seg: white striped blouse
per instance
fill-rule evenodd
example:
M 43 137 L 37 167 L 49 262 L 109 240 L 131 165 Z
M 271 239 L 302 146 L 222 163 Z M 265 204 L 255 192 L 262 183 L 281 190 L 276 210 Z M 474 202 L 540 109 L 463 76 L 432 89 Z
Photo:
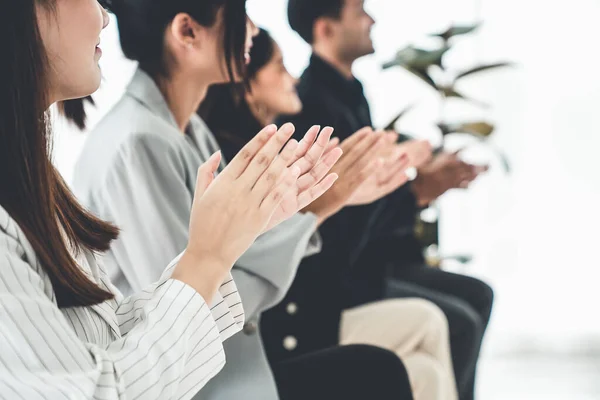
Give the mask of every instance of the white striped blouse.
M 91 253 L 83 253 L 76 259 L 85 273 L 100 286 L 115 293 L 115 299 L 90 307 L 58 309 L 49 276 L 42 269 L 30 244 L 14 220 L 0 206 L 0 399 L 99 399 L 190 399 L 213 377 L 220 371 L 225 362 L 222 342 L 240 330 L 244 322 L 244 312 L 235 284 L 231 278 L 224 282 L 210 308 L 194 289 L 169 277 L 177 259 L 169 266 L 159 281 L 138 294 L 124 299 L 110 283 L 104 271 Z

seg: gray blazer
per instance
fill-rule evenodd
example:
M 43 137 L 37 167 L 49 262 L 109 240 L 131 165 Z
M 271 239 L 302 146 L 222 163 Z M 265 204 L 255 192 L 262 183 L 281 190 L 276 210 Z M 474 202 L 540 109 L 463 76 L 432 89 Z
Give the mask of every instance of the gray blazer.
M 106 256 L 105 263 L 112 280 L 118 288 L 126 294 L 136 291 L 157 279 L 163 266 L 186 247 L 188 235 L 188 226 L 198 167 L 219 148 L 214 137 L 200 118 L 194 115 L 184 135 L 178 128 L 165 100 L 153 80 L 140 69 L 135 74 L 124 95 L 90 134 L 75 169 L 74 192 L 90 210 L 104 219 L 115 222 L 123 231 Z M 202 399 L 277 399 L 276 387 L 262 347 L 258 327 L 260 313 L 281 301 L 292 283 L 301 258 L 320 250 L 320 239 L 315 232 L 316 218 L 313 214 L 299 214 L 259 238 L 237 262 L 232 272 L 246 312 L 245 334 L 237 335 L 226 342 L 227 368 L 198 395 Z

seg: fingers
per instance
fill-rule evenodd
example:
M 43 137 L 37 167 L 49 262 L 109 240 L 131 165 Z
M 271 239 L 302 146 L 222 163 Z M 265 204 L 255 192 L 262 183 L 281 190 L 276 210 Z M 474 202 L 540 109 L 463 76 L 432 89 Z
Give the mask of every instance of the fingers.
M 409 160 L 407 155 L 403 154 L 392 163 L 387 162 L 384 168 L 384 174 L 379 175 L 379 179 L 378 183 L 381 185 L 387 185 L 391 181 L 396 180 L 397 175 L 406 176 L 406 170 L 409 166 Z
M 215 153 L 204 163 L 201 166 L 198 170 L 197 181 L 195 192 L 195 196 L 200 197 L 202 196 L 213 181 L 221 161 L 221 151 Z
M 462 161 L 458 161 L 454 168 L 454 171 L 451 178 L 452 180 L 452 187 L 459 188 L 467 188 L 472 181 L 476 178 L 475 167 Z
M 479 165 L 481 166 L 476 166 L 476 171 L 477 175 L 479 175 L 489 171 L 489 165 Z
M 250 162 L 246 169 L 240 177 L 240 179 L 244 179 L 249 188 L 253 188 L 259 179 L 263 174 L 271 165 L 276 158 L 278 158 L 281 162 L 281 156 L 277 157 L 281 149 L 286 145 L 294 132 L 294 126 L 288 123 L 282 126 L 267 142 L 258 152 L 254 158 Z M 293 156 L 293 153 L 286 153 L 287 157 L 286 162 L 289 162 Z M 287 165 L 282 166 L 280 162 L 277 165 L 281 167 L 280 171 L 282 171 Z M 296 150 L 298 143 L 294 140 L 293 142 L 295 146 L 294 151 Z
M 386 143 L 391 144 L 398 142 L 399 134 L 393 131 L 384 131 L 384 136 Z
M 323 155 L 329 143 L 331 136 L 333 133 L 333 129 L 329 127 L 325 127 L 319 135 L 316 141 L 306 153 L 303 157 L 296 161 L 295 165 L 299 167 L 301 171 L 301 175 L 305 174 L 315 167 Z
M 354 173 L 363 169 L 367 163 L 371 162 L 377 156 L 381 148 L 383 134 L 375 132 L 368 135 L 349 150 L 344 150 L 345 154 L 338 166 L 343 170 L 347 169 L 347 173 Z
M 284 178 L 269 192 L 260 205 L 260 209 L 264 212 L 268 212 L 271 216 L 273 213 L 280 204 L 285 196 L 288 192 L 295 189 L 300 172 L 299 168 L 297 166 L 293 166 L 286 169 Z
M 432 148 L 430 143 L 426 140 L 419 141 L 414 141 L 409 148 L 408 152 L 411 159 L 411 164 L 418 168 L 424 164 L 432 158 Z
M 286 169 L 288 169 L 289 162 L 293 157 L 298 145 L 297 141 L 292 138 L 286 145 L 281 153 L 270 165 L 257 181 L 252 189 L 252 193 L 256 194 L 257 198 L 261 201 L 265 198 L 272 189 L 275 186 L 284 178 Z
M 370 162 L 360 170 L 352 173 L 352 179 L 349 184 L 349 188 L 352 194 L 368 179 L 375 177 L 376 179 L 376 173 L 383 165 L 383 160 L 379 158 Z
M 345 153 L 355 145 L 369 135 L 373 133 L 373 129 L 369 127 L 365 127 L 351 135 L 351 136 L 342 142 L 340 146 Z
M 315 141 L 320 130 L 320 126 L 316 125 L 309 129 L 305 135 L 299 143 L 299 145 L 296 151 L 295 156 L 292 162 L 295 162 L 305 156 L 306 154 L 311 148 Z
M 337 147 L 340 141 L 339 138 L 335 137 L 330 140 L 328 145 L 325 151 L 324 156 Z
M 330 174 L 321 181 L 316 185 L 305 191 L 298 196 L 298 200 L 299 208 L 302 209 L 306 207 L 320 197 L 332 187 L 335 182 L 338 178 L 338 174 Z
M 274 125 L 269 125 L 263 129 L 251 140 L 242 149 L 232 160 L 222 173 L 226 175 L 230 175 L 234 179 L 239 178 L 246 170 L 253 159 L 277 132 L 277 127 Z
M 322 160 L 312 169 L 308 173 L 301 176 L 298 181 L 298 189 L 300 193 L 309 189 L 321 181 L 333 167 L 340 158 L 343 152 L 340 148 L 336 148 L 328 154 L 324 156 Z
M 382 186 L 382 193 L 385 195 L 391 193 L 402 186 L 408 182 L 408 177 L 404 171 L 400 171 Z

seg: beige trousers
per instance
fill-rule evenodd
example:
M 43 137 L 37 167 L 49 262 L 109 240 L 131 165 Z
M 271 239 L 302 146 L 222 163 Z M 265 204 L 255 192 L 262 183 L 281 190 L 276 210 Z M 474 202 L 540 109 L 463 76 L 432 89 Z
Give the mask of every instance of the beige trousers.
M 447 320 L 442 311 L 431 302 L 419 299 L 390 299 L 346 310 L 342 314 L 340 333 L 340 345 L 367 344 L 377 346 L 395 352 L 403 361 L 407 369 L 415 400 L 454 400 L 458 398 L 451 357 Z

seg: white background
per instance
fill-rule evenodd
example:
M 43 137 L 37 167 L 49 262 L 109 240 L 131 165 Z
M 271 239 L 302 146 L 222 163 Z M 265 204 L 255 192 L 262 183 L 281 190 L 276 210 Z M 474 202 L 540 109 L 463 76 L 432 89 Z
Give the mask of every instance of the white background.
M 492 164 L 492 171 L 465 193 L 451 193 L 442 199 L 442 253 L 468 252 L 476 257 L 466 272 L 483 277 L 496 288 L 497 300 L 493 322 L 487 344 L 487 353 L 542 350 L 547 353 L 600 351 L 599 275 L 600 178 L 598 108 L 600 104 L 600 81 L 598 77 L 597 42 L 600 37 L 600 3 L 596 0 L 544 1 L 540 0 L 367 0 L 367 8 L 378 22 L 373 34 L 378 53 L 357 63 L 356 75 L 364 82 L 376 123 L 381 126 L 406 105 L 416 101 L 419 105 L 406 119 L 402 128 L 425 138 L 437 139 L 432 123 L 440 112 L 436 97 L 418 80 L 401 70 L 380 71 L 381 63 L 391 57 L 396 49 L 409 43 L 432 45 L 422 40 L 426 33 L 445 29 L 452 22 L 485 21 L 478 35 L 462 39 L 448 57 L 448 65 L 457 69 L 488 61 L 511 60 L 519 65 L 515 68 L 494 72 L 465 80 L 459 89 L 492 105 L 490 112 L 458 104 L 451 104 L 444 113 L 450 118 L 462 114 L 488 117 L 499 125 L 493 142 L 509 156 L 513 169 L 511 175 L 505 176 L 493 155 L 484 149 L 471 152 L 470 157 L 486 157 Z M 288 67 L 297 76 L 308 61 L 309 49 L 287 26 L 284 0 L 249 0 L 249 13 L 257 24 L 270 30 L 282 47 Z M 133 70 L 133 65 L 123 59 L 119 50 L 115 23 L 102 36 L 104 55 L 101 63 L 105 79 L 97 98 L 99 105 L 90 118 L 92 125 L 120 95 Z M 55 162 L 68 180 L 85 136 L 58 122 L 54 154 Z

